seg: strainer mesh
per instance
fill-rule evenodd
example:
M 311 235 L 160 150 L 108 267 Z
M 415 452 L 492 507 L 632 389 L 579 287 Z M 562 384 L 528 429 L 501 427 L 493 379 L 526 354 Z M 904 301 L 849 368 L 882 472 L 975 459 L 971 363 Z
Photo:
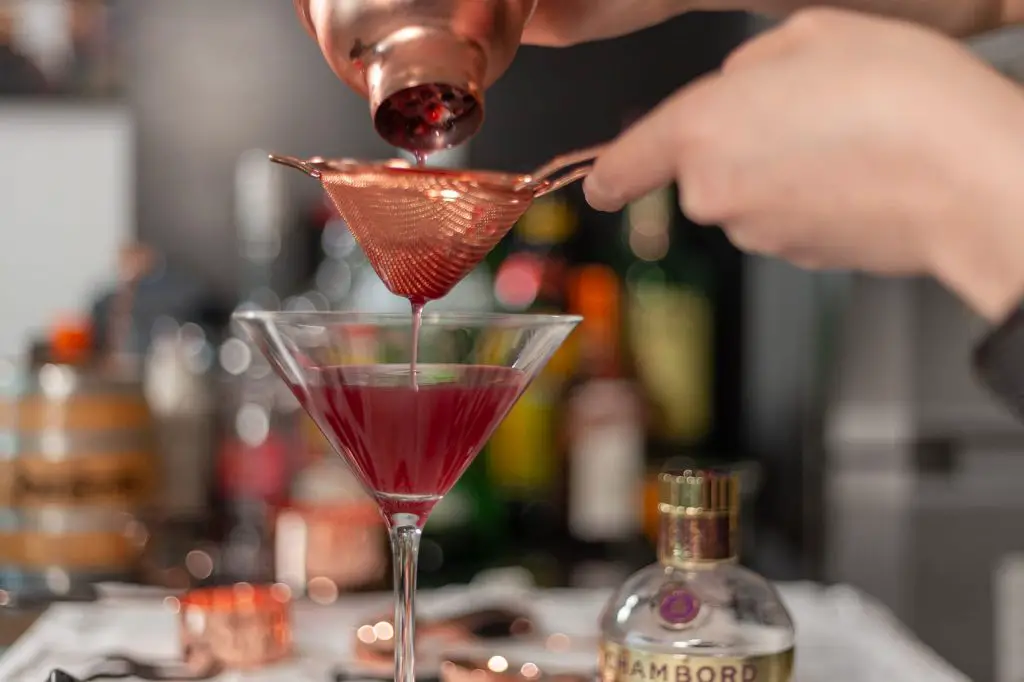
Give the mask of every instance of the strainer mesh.
M 427 301 L 443 297 L 477 265 L 500 241 L 529 207 L 533 199 L 532 190 L 499 185 L 471 172 L 464 173 L 372 166 L 319 170 L 323 186 L 376 272 L 392 293 L 415 300 Z

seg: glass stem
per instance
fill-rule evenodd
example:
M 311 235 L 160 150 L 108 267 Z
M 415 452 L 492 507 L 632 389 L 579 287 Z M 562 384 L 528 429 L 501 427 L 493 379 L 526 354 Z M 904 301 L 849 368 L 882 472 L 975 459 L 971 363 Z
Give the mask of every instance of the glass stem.
M 415 596 L 419 546 L 422 532 L 416 524 L 404 525 L 394 524 L 389 531 L 393 555 L 395 602 L 395 682 L 415 682 L 415 662 L 414 647 L 415 625 Z

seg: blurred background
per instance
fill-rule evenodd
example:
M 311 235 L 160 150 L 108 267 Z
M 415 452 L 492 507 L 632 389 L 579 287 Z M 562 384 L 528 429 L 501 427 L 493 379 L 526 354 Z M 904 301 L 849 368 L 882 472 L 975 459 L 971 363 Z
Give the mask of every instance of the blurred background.
M 70 597 L 93 581 L 113 578 L 174 586 L 275 578 L 321 604 L 349 591 L 382 588 L 390 575 L 384 533 L 375 510 L 288 393 L 228 323 L 234 309 L 405 311 L 407 304 L 386 292 L 315 181 L 266 163 L 266 153 L 376 158 L 396 155 L 373 132 L 365 103 L 338 82 L 283 0 L 5 0 L 0 3 L 0 311 L 0 586 L 10 594 L 41 591 Z M 695 227 L 678 211 L 674 190 L 653 194 L 615 216 L 590 211 L 577 187 L 535 204 L 485 264 L 434 309 L 579 312 L 588 319 L 523 399 L 428 524 L 421 556 L 421 586 L 463 582 L 488 569 L 519 565 L 540 585 L 610 586 L 653 559 L 653 477 L 667 465 L 692 463 L 739 466 L 747 495 L 744 562 L 774 579 L 851 583 L 883 601 L 932 648 L 975 680 L 1020 679 L 1024 610 L 1024 480 L 1024 431 L 978 388 L 969 372 L 969 349 L 985 327 L 932 282 L 807 273 L 737 253 L 717 230 Z M 524 48 L 506 76 L 488 94 L 487 124 L 469 146 L 448 154 L 450 164 L 526 172 L 553 155 L 608 139 L 670 92 L 710 69 L 765 23 L 740 14 L 691 15 L 628 38 L 558 51 Z M 1019 41 L 998 35 L 980 44 L 1012 74 Z

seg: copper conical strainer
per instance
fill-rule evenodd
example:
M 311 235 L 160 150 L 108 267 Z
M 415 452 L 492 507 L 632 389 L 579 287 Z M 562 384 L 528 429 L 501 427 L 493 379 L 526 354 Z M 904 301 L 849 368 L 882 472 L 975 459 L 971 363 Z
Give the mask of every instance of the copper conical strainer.
M 589 163 L 600 151 L 599 146 L 555 158 L 529 176 L 486 171 L 456 171 L 414 166 L 402 160 L 369 163 L 351 160 L 301 159 L 272 155 L 270 160 L 293 167 L 319 179 L 364 252 L 373 268 L 392 293 L 420 302 L 442 298 L 496 246 L 536 198 L 580 179 L 590 171 Z

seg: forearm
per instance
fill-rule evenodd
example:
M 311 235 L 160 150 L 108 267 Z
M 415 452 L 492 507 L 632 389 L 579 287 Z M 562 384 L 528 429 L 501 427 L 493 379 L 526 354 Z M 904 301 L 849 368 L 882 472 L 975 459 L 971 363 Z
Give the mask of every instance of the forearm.
M 966 36 L 1005 25 L 1024 22 L 1024 0 L 820 0 L 817 4 L 867 12 L 911 20 L 956 36 Z M 696 9 L 724 9 L 751 10 L 773 15 L 784 15 L 808 5 L 806 0 L 721 0 L 695 0 Z

